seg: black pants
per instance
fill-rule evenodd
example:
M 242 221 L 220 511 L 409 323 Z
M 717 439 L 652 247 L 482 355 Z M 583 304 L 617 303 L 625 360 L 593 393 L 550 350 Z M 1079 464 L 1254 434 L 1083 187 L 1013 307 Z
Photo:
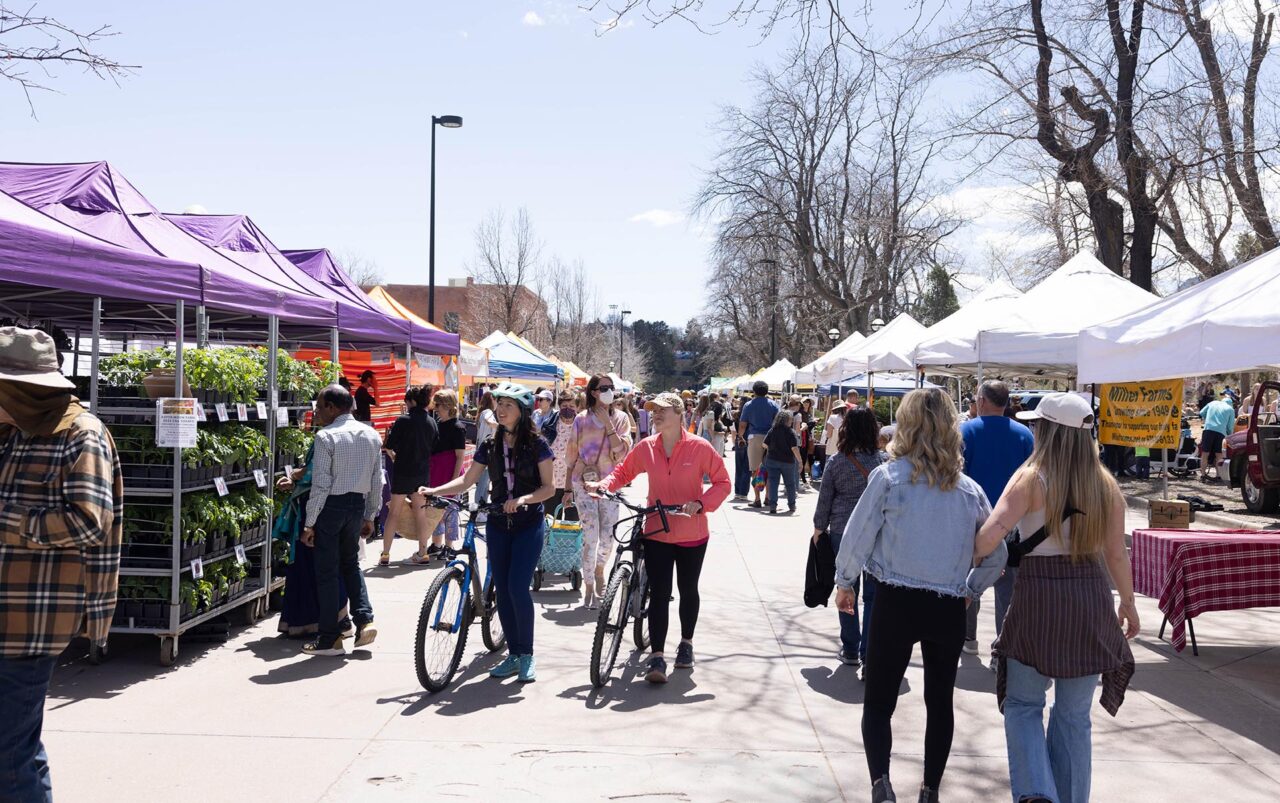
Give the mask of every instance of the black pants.
M 362 527 L 365 501 L 363 494 L 351 493 L 328 498 L 316 522 L 314 559 L 319 611 L 318 630 L 321 642 L 325 645 L 340 634 L 339 612 L 345 602 L 349 607 L 350 616 L 358 627 L 373 621 L 373 614 L 359 563 L 359 536 Z M 346 599 L 341 598 L 345 586 Z
M 648 615 L 651 649 L 655 652 L 663 652 L 669 624 L 669 605 L 673 584 L 673 574 L 677 573 L 680 598 L 679 605 L 682 639 L 689 640 L 693 638 L 700 607 L 698 583 L 708 543 L 690 547 L 647 540 L 644 547 L 650 594 Z
M 898 700 L 900 686 L 917 641 L 921 644 L 924 669 L 924 692 L 927 714 L 924 757 L 924 784 L 936 790 L 940 784 L 950 752 L 954 729 L 953 692 L 965 635 L 965 606 L 962 598 L 939 595 L 933 592 L 879 583 L 871 616 L 865 671 L 865 696 L 862 729 L 868 764 L 872 781 L 889 773 L 892 742 L 891 720 Z

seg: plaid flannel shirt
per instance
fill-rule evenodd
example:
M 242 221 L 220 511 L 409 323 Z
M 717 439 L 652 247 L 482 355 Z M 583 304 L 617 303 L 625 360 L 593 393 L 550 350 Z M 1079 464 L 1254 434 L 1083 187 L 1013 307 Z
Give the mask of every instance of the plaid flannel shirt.
M 78 416 L 70 427 L 51 436 L 27 436 L 15 427 L 0 424 L 0 657 L 15 658 L 57 655 L 81 632 L 97 643 L 105 643 L 116 603 L 123 521 L 123 483 L 119 460 L 111 435 L 99 419 L 88 413 Z

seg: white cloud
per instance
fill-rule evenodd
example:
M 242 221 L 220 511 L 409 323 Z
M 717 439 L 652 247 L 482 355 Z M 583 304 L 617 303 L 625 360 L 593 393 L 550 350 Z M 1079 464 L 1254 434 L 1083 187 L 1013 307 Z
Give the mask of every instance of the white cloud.
M 545 25 L 545 21 L 536 11 L 530 10 L 523 15 L 523 23 L 528 26 L 539 27 Z
M 653 209 L 635 215 L 629 218 L 629 222 L 638 223 L 648 223 L 656 227 L 663 227 L 672 225 L 679 222 L 684 218 L 678 213 L 660 209 Z

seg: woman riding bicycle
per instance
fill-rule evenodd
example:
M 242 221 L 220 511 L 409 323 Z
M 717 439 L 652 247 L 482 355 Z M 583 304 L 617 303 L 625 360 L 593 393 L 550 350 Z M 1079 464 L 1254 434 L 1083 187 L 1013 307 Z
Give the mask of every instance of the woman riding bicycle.
M 534 611 L 530 587 L 544 539 L 542 503 L 554 494 L 552 449 L 533 424 L 534 394 L 522 385 L 503 383 L 493 390 L 499 427 L 494 437 L 478 447 L 472 464 L 464 475 L 436 488 L 421 488 L 419 492 L 426 496 L 449 496 L 464 493 L 488 470 L 491 503 L 503 505 L 503 514 L 489 514 L 486 525 L 489 560 L 496 594 L 499 618 L 507 637 L 508 657 L 489 673 L 492 678 L 506 678 L 518 674 L 520 683 L 536 680 L 533 651 Z
M 683 504 L 683 516 L 669 518 L 669 532 L 659 532 L 644 540 L 650 595 L 648 618 L 652 652 L 647 665 L 646 679 L 653 684 L 667 682 L 664 653 L 674 572 L 679 574 L 681 638 L 674 667 L 687 669 L 694 665 L 692 642 L 700 604 L 698 581 L 710 534 L 706 514 L 717 510 L 731 492 L 730 480 L 722 458 L 705 439 L 694 436 L 683 428 L 684 399 L 673 393 L 663 393 L 646 403 L 656 433 L 638 444 L 602 482 L 583 483 L 588 493 L 611 492 L 626 485 L 642 472 L 648 475 L 648 503 Z M 712 479 L 710 489 L 703 485 L 704 474 Z M 654 529 L 657 521 L 650 521 L 650 530 Z

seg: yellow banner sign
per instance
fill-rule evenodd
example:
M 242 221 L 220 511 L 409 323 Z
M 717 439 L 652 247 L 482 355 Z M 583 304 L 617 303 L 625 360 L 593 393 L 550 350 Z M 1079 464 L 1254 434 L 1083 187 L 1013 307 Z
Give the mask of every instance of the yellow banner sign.
M 1173 449 L 1179 446 L 1183 379 L 1163 381 L 1115 384 L 1101 385 L 1099 441 L 1104 445 Z

